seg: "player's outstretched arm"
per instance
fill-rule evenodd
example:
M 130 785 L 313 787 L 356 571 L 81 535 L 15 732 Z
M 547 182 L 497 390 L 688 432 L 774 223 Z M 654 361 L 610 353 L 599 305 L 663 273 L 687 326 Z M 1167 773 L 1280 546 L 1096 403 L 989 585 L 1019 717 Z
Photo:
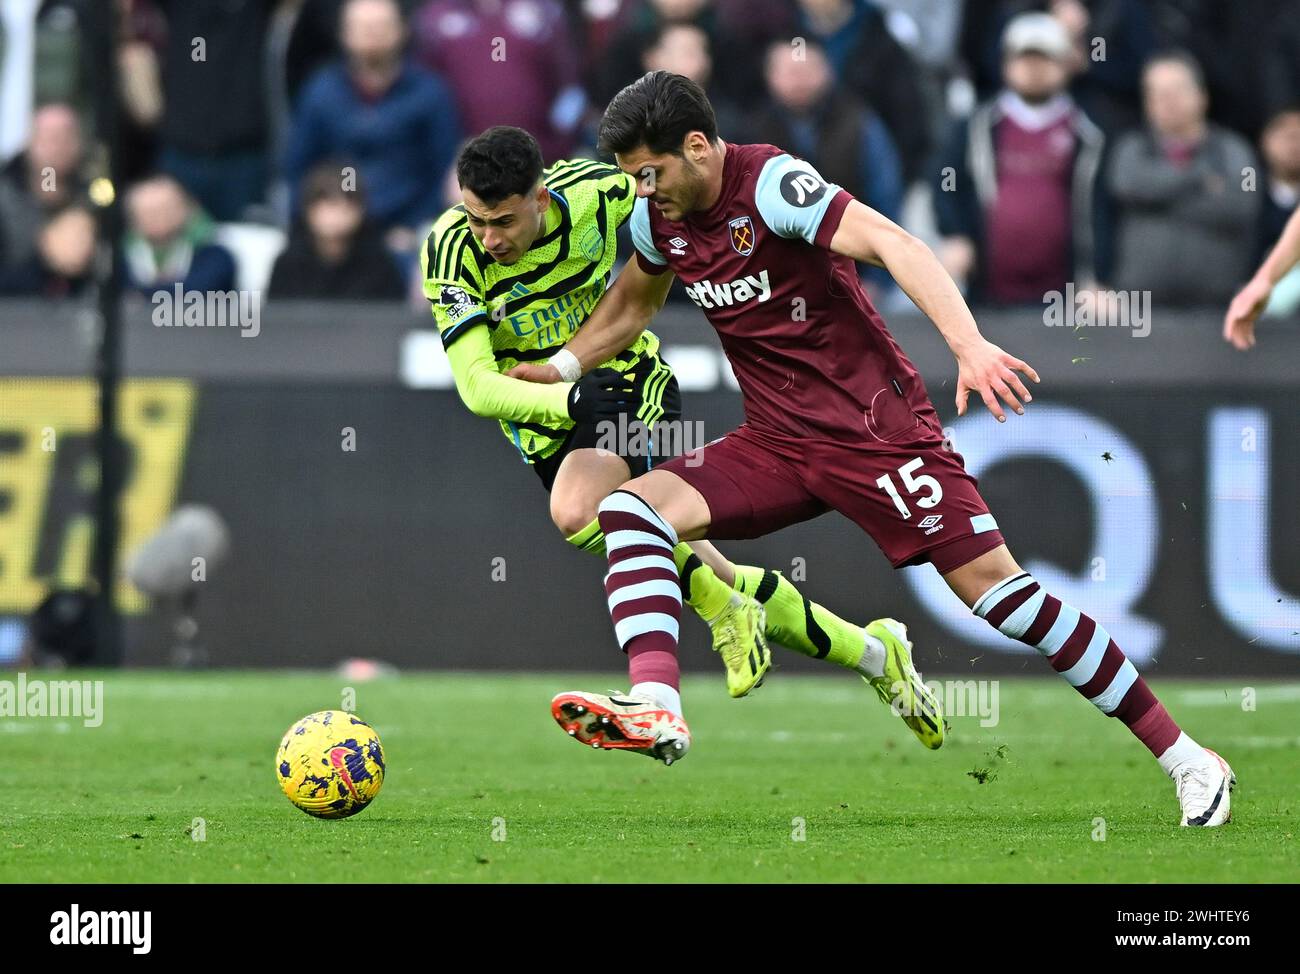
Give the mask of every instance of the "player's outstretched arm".
M 1268 303 L 1273 286 L 1300 261 L 1300 207 L 1290 217 L 1281 236 L 1248 284 L 1234 297 L 1225 316 L 1223 334 L 1225 340 L 1243 351 L 1255 345 L 1254 329 L 1256 320 Z
M 576 367 L 584 374 L 631 346 L 647 327 L 666 299 L 673 276 L 671 272 L 652 274 L 643 270 L 634 257 L 627 264 L 592 312 L 562 350 L 576 359 Z M 534 382 L 549 383 L 561 381 L 563 376 L 555 364 L 535 365 L 523 364 L 510 369 L 505 375 Z
M 881 214 L 856 200 L 849 202 L 830 242 L 831 251 L 886 269 L 904 291 L 938 328 L 960 366 L 955 402 L 959 416 L 965 414 L 969 393 L 976 392 L 1000 423 L 1006 418 L 998 397 L 1019 415 L 1025 411 L 1021 403 L 1033 400 L 1018 373 L 1022 373 L 1036 383 L 1041 379 L 1031 366 L 983 338 L 957 286 L 929 247 Z

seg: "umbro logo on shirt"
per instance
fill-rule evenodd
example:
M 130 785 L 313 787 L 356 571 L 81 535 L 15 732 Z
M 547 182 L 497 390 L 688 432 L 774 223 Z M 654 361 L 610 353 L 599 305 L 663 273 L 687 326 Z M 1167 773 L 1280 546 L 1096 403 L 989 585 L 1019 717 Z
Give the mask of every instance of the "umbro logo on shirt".
M 943 514 L 934 514 L 926 517 L 919 521 L 917 526 L 922 529 L 927 536 L 935 533 L 943 528 L 942 522 Z
M 681 256 L 685 253 L 684 249 L 689 243 L 678 235 L 668 241 L 671 247 L 670 254 Z

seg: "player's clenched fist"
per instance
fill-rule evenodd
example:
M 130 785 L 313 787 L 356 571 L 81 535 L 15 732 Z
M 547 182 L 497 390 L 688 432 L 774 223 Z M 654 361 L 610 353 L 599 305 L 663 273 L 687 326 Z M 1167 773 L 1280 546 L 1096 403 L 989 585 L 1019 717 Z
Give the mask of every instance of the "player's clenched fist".
M 635 389 L 632 382 L 625 374 L 609 368 L 594 369 L 573 384 L 568 397 L 568 413 L 576 423 L 588 423 L 615 418 L 620 414 L 628 411 L 635 398 Z
M 971 349 L 958 353 L 959 376 L 956 397 L 958 416 L 965 415 L 968 395 L 972 392 L 978 393 L 985 404 L 1001 423 L 1005 421 L 1005 414 L 997 399 L 998 395 L 1018 414 L 1023 415 L 1024 411 L 1021 401 L 1028 403 L 1033 399 L 1017 373 L 1022 373 L 1037 384 L 1041 379 L 1031 366 L 988 341 L 982 341 Z

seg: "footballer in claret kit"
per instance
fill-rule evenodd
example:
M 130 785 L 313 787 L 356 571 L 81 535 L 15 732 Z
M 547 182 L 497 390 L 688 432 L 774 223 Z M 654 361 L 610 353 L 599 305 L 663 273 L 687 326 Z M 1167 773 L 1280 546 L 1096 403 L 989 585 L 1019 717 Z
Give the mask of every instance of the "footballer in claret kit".
M 559 913 L 573 901 L 544 887 L 852 883 L 869 910 L 888 896 L 890 932 L 941 926 L 954 942 L 988 942 L 987 884 L 1032 908 L 1040 882 L 1082 923 L 1070 948 L 1248 943 L 1275 897 L 1256 885 L 1295 881 L 1300 699 L 1300 423 L 1300 59 L 1300 19 L 1267 16 L 1300 0 L 1181 4 L 1110 0 L 960 3 L 913 0 L 0 0 L 0 739 L 12 785 L 0 799 L 0 890 L 11 885 L 6 947 L 187 956 L 216 929 L 303 950 L 291 922 L 349 906 L 385 939 L 429 940 L 426 900 L 379 884 L 472 884 L 450 902 L 487 919 L 503 885 L 529 885 Z M 258 313 L 233 330 L 230 301 Z
M 942 426 L 918 373 L 887 328 L 859 282 L 857 262 L 884 268 L 937 327 L 958 362 L 956 409 L 963 415 L 972 392 L 1002 422 L 1007 409 L 1022 415 L 1037 375 L 1029 364 L 984 339 L 953 281 L 926 245 L 819 174 L 813 166 L 775 146 L 733 144 L 720 139 L 711 105 L 700 86 L 682 76 L 655 70 L 621 90 L 600 121 L 599 143 L 638 184 L 630 221 L 636 255 L 562 354 L 589 369 L 638 341 L 676 275 L 717 332 L 742 391 L 745 423 L 696 454 L 675 458 L 622 484 L 597 505 L 610 569 L 604 585 L 618 640 L 628 657 L 631 688 L 626 699 L 585 692 L 561 693 L 551 704 L 555 721 L 584 743 L 610 747 L 609 725 L 649 754 L 684 753 L 692 739 L 680 705 L 677 650 L 680 607 L 674 546 L 684 541 L 756 538 L 835 509 L 868 533 L 894 568 L 929 563 L 970 610 L 1005 635 L 1034 647 L 1063 678 L 1102 713 L 1121 720 L 1175 782 L 1183 826 L 1217 826 L 1229 821 L 1234 774 L 1224 759 L 1181 729 L 1100 621 L 1054 596 L 1015 561 L 960 455 L 944 448 Z M 886 662 L 907 643 L 906 627 L 892 619 L 869 626 L 861 667 L 869 678 L 887 679 Z M 519 373 L 544 384 L 562 378 L 553 366 L 533 365 Z M 937 747 L 938 731 L 921 738 Z
M 589 360 L 585 371 L 564 345 L 607 300 L 606 287 L 617 255 L 616 232 L 638 208 L 637 179 L 615 167 L 591 160 L 561 161 L 545 169 L 537 140 L 520 128 L 498 125 L 470 141 L 459 154 L 456 171 L 463 201 L 437 219 L 420 257 L 425 289 L 461 399 L 475 415 L 497 419 L 504 435 L 549 492 L 551 518 L 571 545 L 599 555 L 607 549 L 606 533 L 597 519 L 597 503 L 626 480 L 651 470 L 653 456 L 621 437 L 619 453 L 598 448 L 608 429 L 627 429 L 629 415 L 645 427 L 680 416 L 681 396 L 672 370 L 659 354 L 659 339 L 643 327 L 655 309 L 646 309 L 633 338 Z M 772 663 L 768 639 L 799 653 L 859 672 L 881 701 L 891 705 L 929 748 L 941 746 L 944 728 L 939 701 L 912 665 L 909 645 L 893 640 L 886 659 L 863 668 L 883 633 L 884 622 L 862 627 L 845 621 L 803 596 L 778 572 L 732 563 L 708 542 L 698 539 L 670 545 L 671 578 L 647 578 L 632 591 L 670 597 L 679 609 L 683 597 L 711 627 L 714 647 L 726 665 L 728 690 L 734 698 L 746 695 L 763 681 Z M 654 753 L 669 764 L 684 754 L 689 739 L 675 731 L 676 718 L 656 707 L 642 718 L 663 729 Z M 621 733 L 621 724 L 596 713 L 600 729 L 583 737 L 604 747 L 646 750 L 642 737 Z M 541 385 L 517 376 L 537 361 L 546 361 L 561 382 Z M 676 692 L 665 682 L 653 688 L 657 696 Z M 641 687 L 624 706 L 638 711 Z

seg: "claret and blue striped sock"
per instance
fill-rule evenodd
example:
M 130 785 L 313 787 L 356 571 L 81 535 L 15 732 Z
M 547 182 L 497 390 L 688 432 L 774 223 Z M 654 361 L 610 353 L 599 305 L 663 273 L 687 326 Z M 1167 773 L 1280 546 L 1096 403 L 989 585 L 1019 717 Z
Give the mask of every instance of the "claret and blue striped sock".
M 1198 756 L 1203 749 L 1181 730 L 1101 624 L 1046 592 L 1028 572 L 1020 572 L 997 583 L 975 602 L 972 611 L 1006 635 L 1036 648 L 1065 680 L 1106 715 L 1119 718 L 1156 757 L 1167 773 L 1183 761 Z
M 680 671 L 677 655 L 682 600 L 679 574 L 672 553 L 678 541 L 675 531 L 646 501 L 632 492 L 619 490 L 602 499 L 597 513 L 604 536 L 609 568 L 604 584 L 617 639 L 628 656 L 630 684 L 634 686 L 650 683 L 665 685 L 675 691 L 680 691 Z

